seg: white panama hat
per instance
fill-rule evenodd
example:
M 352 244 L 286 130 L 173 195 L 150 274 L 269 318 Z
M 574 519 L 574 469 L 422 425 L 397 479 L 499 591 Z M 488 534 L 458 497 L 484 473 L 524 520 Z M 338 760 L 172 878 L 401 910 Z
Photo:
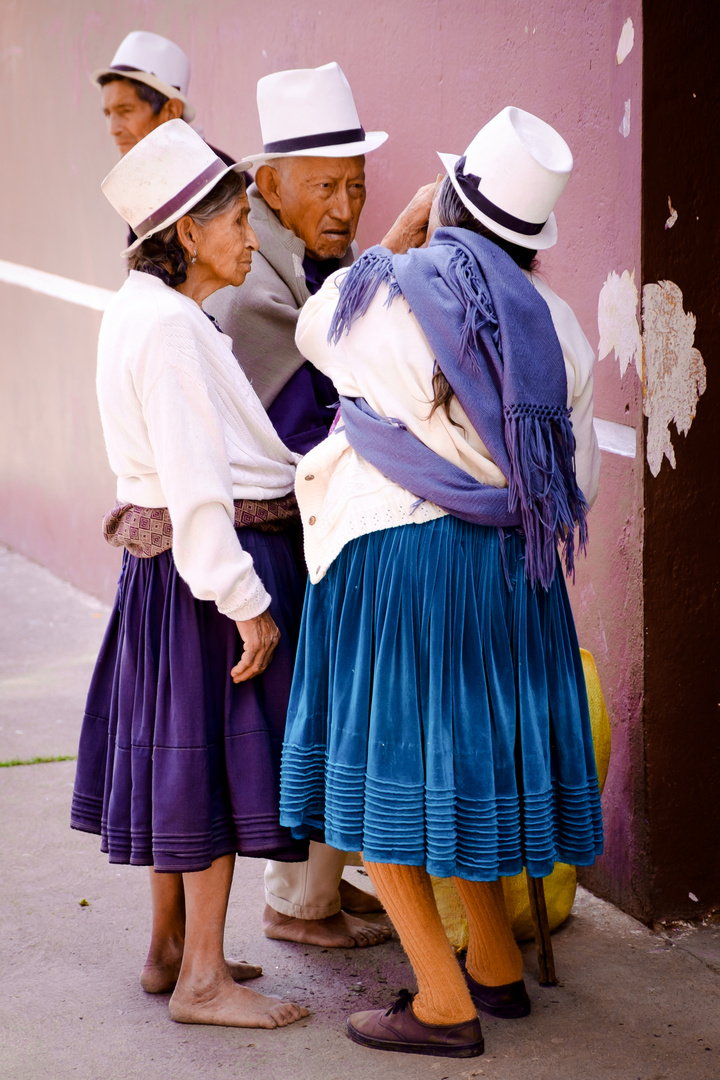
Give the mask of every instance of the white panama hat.
M 125 37 L 114 56 L 109 67 L 102 68 L 92 73 L 91 80 L 96 86 L 101 76 L 116 74 L 144 83 L 170 98 L 178 98 L 184 104 L 183 119 L 189 123 L 195 118 L 195 111 L 186 97 L 190 78 L 190 62 L 184 51 L 172 41 L 158 34 L 142 31 L 133 31 Z
M 378 148 L 389 136 L 384 132 L 365 132 L 360 122 L 350 86 L 343 72 L 335 61 L 317 68 L 282 71 L 265 76 L 257 82 L 257 102 L 264 147 L 263 153 L 252 156 L 256 165 L 277 157 L 305 156 L 337 158 L 363 155 Z
M 509 105 L 485 125 L 474 138 L 462 157 L 439 153 L 440 158 L 455 189 L 467 209 L 495 234 L 520 246 L 536 250 L 545 250 L 557 243 L 557 225 L 553 209 L 571 174 L 573 159 L 569 146 L 555 129 L 529 112 Z
M 106 198 L 139 238 L 120 254 L 127 255 L 135 251 L 144 240 L 177 221 L 202 199 L 229 171 L 241 172 L 252 167 L 252 162 L 245 161 L 228 166 L 217 156 L 197 133 L 182 119 L 173 119 L 157 127 L 130 149 L 105 178 L 101 186 Z

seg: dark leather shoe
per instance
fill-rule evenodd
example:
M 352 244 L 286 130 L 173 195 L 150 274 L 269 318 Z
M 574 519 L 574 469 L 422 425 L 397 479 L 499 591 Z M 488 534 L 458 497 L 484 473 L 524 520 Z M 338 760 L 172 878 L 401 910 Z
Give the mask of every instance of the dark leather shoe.
M 468 1057 L 481 1055 L 485 1048 L 479 1020 L 475 1019 L 461 1024 L 451 1025 L 432 1025 L 423 1023 L 414 1014 L 411 1003 L 413 996 L 406 990 L 402 990 L 396 1002 L 387 1010 L 364 1011 L 352 1015 L 347 1022 L 347 1036 L 360 1045 L 382 1050 L 428 1055 L 451 1057 Z
M 512 983 L 493 987 L 485 986 L 472 978 L 464 967 L 463 969 L 464 976 L 472 999 L 477 1008 L 490 1015 L 500 1018 L 519 1018 L 529 1015 L 531 1011 L 531 1004 L 523 979 Z

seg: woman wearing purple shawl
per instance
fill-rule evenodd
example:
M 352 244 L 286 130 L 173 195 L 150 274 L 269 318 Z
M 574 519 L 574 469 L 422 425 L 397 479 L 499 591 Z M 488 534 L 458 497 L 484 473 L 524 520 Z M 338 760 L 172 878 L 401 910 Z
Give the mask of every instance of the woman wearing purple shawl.
M 357 1013 L 347 1022 L 350 1038 L 373 1048 L 449 1056 L 475 1056 L 484 1050 L 477 1009 L 505 1018 L 526 1016 L 531 1009 L 498 878 L 527 870 L 535 878 L 549 875 L 556 861 L 588 866 L 602 850 L 602 822 L 583 671 L 564 579 L 587 540 L 586 512 L 597 494 L 599 453 L 592 425 L 592 351 L 571 310 L 533 272 L 535 254 L 557 242 L 553 207 L 573 169 L 571 151 L 556 131 L 529 113 L 507 107 L 480 131 L 461 158 L 441 154 L 447 173 L 433 204 L 427 247 L 396 256 L 378 247 L 330 280 L 304 307 L 297 330 L 298 348 L 339 388 L 342 418 L 332 434 L 301 461 L 296 482 L 310 575 L 283 751 L 281 819 L 299 838 L 322 831 L 327 843 L 344 850 L 362 850 L 369 875 L 396 928 L 417 976 L 417 996 L 404 991 L 390 1009 Z M 455 961 L 435 905 L 429 874 L 455 878 L 471 930 L 465 971 Z

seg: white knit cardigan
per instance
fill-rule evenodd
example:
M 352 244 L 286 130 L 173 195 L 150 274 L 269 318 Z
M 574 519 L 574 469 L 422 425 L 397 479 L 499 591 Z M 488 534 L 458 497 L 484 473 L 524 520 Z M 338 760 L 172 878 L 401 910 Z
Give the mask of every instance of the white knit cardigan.
M 271 598 L 254 570 L 251 556 L 242 549 L 234 529 L 234 499 L 266 499 L 280 497 L 292 489 L 297 457 L 283 445 L 232 352 L 230 339 L 219 332 L 196 303 L 149 274 L 132 271 L 104 313 L 98 345 L 97 390 L 109 463 L 117 477 L 117 500 L 150 508 L 168 507 L 173 526 L 173 555 L 178 571 L 198 599 L 215 601 L 221 613 L 237 621 L 256 617 L 268 607 Z
M 449 418 L 442 407 L 432 415 L 434 358 L 422 330 L 403 296 L 386 307 L 387 287 L 380 287 L 367 312 L 336 345 L 327 342 L 328 331 L 338 298 L 338 281 L 346 271 L 341 270 L 327 280 L 319 292 L 306 302 L 299 319 L 295 340 L 302 354 L 333 381 L 342 397 L 363 397 L 379 415 L 399 419 L 421 441 L 483 483 L 503 488 L 507 483 L 456 399 L 452 399 Z M 419 503 L 416 496 L 388 479 L 352 449 L 340 424 L 337 430 L 302 459 L 297 470 L 296 491 L 303 519 L 305 551 L 311 582 L 320 580 L 347 541 L 376 530 L 429 521 L 446 513 L 432 502 Z M 549 308 L 564 356 L 568 388 L 567 403 L 572 409 L 571 421 L 576 440 L 575 460 L 578 483 L 591 505 L 597 495 L 601 456 L 593 426 L 593 375 L 594 353 L 570 307 L 535 275 L 528 275 Z

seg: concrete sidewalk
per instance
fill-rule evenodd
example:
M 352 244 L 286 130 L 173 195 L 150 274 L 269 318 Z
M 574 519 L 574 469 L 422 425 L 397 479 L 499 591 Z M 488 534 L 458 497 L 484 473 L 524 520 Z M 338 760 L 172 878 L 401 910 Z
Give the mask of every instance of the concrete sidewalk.
M 413 985 L 410 969 L 397 942 L 370 950 L 321 950 L 265 940 L 261 930 L 262 866 L 254 860 L 238 860 L 228 923 L 227 954 L 264 965 L 265 973 L 256 988 L 293 997 L 313 1010 L 309 1020 L 278 1031 L 180 1026 L 168 1020 L 166 999 L 145 996 L 137 981 L 148 942 L 149 904 L 145 870 L 109 865 L 95 837 L 70 831 L 67 823 L 75 762 L 0 768 L 0 969 L 3 974 L 0 1008 L 0 1079 L 11 1080 L 138 1080 L 158 1076 L 184 1080 L 340 1080 L 356 1076 L 365 1080 L 453 1080 L 478 1076 L 502 1080 L 716 1080 L 720 1075 L 720 928 L 709 926 L 656 934 L 581 889 L 571 918 L 553 938 L 561 987 L 539 988 L 533 947 L 525 948 L 526 972 L 534 1013 L 523 1021 L 482 1020 L 487 1049 L 484 1057 L 462 1060 L 379 1053 L 357 1047 L 344 1037 L 344 1018 L 352 1011 L 389 1004 L 400 987 Z M 108 609 L 13 553 L 0 549 L 0 761 L 74 754 L 86 690 Z M 349 880 L 368 883 L 348 869 Z

